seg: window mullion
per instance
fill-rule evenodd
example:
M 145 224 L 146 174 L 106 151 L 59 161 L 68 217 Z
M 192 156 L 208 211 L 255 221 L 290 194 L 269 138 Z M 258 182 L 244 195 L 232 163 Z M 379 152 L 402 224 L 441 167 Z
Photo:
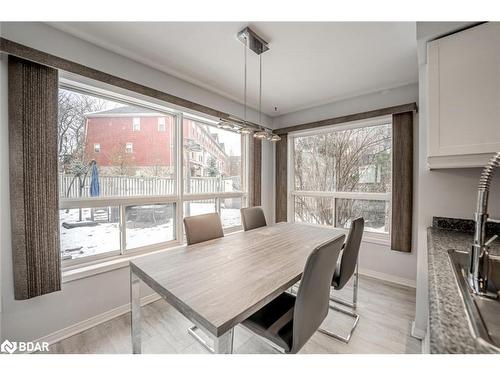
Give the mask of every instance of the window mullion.
M 174 130 L 175 132 L 176 174 L 176 193 L 178 197 L 176 208 L 176 236 L 179 243 L 184 244 L 184 231 L 182 223 L 183 221 L 184 189 L 183 175 L 184 173 L 184 163 L 183 140 L 183 117 L 182 113 L 176 114 L 175 121 L 176 125 Z
M 126 207 L 125 205 L 121 205 L 119 206 L 120 214 L 120 254 L 122 255 L 125 253 L 126 249 Z
M 332 216 L 332 226 L 335 227 L 336 227 L 336 209 L 337 199 L 334 197 L 332 197 L 332 211 L 333 209 Z
M 287 150 L 287 168 L 288 172 L 287 183 L 287 222 L 295 222 L 295 197 L 292 193 L 295 188 L 295 174 L 294 143 L 294 137 L 288 137 Z

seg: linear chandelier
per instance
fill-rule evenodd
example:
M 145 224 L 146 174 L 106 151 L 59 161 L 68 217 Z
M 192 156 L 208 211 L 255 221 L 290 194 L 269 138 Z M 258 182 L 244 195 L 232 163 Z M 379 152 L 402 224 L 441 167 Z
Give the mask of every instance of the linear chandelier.
M 273 134 L 272 129 L 262 126 L 262 120 L 261 122 L 262 112 L 261 108 L 262 102 L 262 54 L 268 50 L 269 50 L 268 43 L 257 35 L 255 32 L 248 27 L 246 27 L 237 34 L 237 38 L 243 43 L 244 47 L 244 117 L 242 121 L 238 119 L 231 120 L 225 119 L 221 119 L 218 125 L 221 128 L 235 131 L 242 134 L 249 134 L 254 132 L 254 138 L 276 142 L 282 139 L 277 134 Z M 247 121 L 247 51 L 250 50 L 259 56 L 259 123 L 256 125 Z

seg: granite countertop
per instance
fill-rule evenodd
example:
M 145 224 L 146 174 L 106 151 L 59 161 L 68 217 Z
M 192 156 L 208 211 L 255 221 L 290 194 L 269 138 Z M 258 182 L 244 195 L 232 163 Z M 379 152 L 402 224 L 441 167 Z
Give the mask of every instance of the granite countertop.
M 491 349 L 474 338 L 470 325 L 467 314 L 447 251 L 451 249 L 468 252 L 473 240 L 473 234 L 454 230 L 431 227 L 428 231 L 429 301 L 430 349 L 431 353 L 496 353 Z M 491 248 L 492 253 L 500 254 L 500 241 L 495 241 Z

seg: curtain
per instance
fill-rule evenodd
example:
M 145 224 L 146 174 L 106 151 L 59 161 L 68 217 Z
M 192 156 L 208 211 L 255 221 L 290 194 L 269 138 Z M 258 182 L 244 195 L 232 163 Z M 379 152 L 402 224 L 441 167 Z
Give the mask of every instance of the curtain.
M 406 112 L 392 115 L 392 127 L 393 131 L 392 142 L 392 210 L 391 233 L 391 249 L 396 251 L 411 252 L 412 242 L 413 173 L 413 112 Z
M 55 69 L 9 55 L 8 74 L 10 172 L 12 242 L 15 299 L 27 299 L 60 290 L 61 286 L 60 251 L 58 215 L 58 156 L 57 147 L 58 73 Z
M 251 172 L 253 189 L 252 206 L 261 206 L 261 173 L 262 151 L 262 139 L 253 138 L 253 167 Z
M 275 213 L 276 217 L 276 222 L 287 222 L 287 164 L 288 147 L 287 134 L 283 134 L 280 141 L 276 143 L 276 173 L 275 177 L 276 191 Z

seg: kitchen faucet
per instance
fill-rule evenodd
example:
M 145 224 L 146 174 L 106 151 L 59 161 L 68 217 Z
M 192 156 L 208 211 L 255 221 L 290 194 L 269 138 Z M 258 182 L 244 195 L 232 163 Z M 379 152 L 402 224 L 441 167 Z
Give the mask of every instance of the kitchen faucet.
M 489 249 L 490 245 L 498 236 L 496 235 L 487 241 L 485 240 L 486 234 L 486 224 L 488 220 L 488 215 L 487 211 L 488 205 L 488 199 L 491 182 L 495 168 L 500 167 L 500 152 L 497 152 L 490 160 L 483 170 L 479 181 L 476 212 L 474 216 L 475 222 L 475 229 L 474 240 L 470 254 L 469 261 L 468 281 L 471 288 L 474 293 L 485 296 L 489 296 L 488 290 L 489 260 Z

